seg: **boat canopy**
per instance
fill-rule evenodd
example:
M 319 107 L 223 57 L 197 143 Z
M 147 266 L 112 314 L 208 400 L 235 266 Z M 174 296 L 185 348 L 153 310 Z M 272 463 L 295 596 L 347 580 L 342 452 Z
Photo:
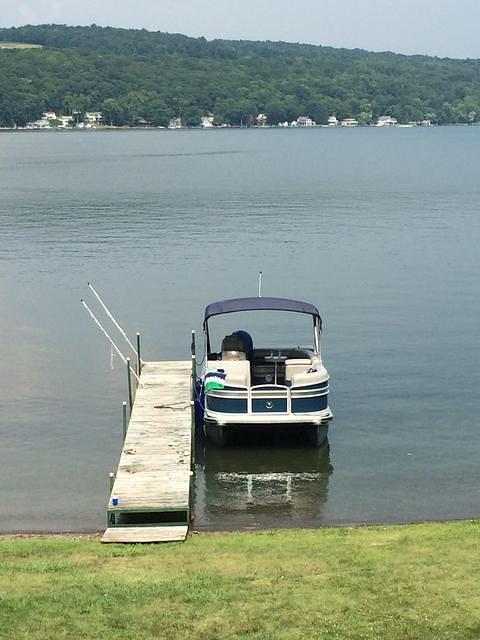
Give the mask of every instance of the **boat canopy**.
M 244 311 L 265 310 L 297 312 L 310 315 L 317 318 L 321 327 L 321 319 L 318 309 L 313 305 L 309 303 L 295 300 L 271 297 L 248 297 L 246 298 L 237 298 L 214 302 L 208 305 L 205 310 L 205 323 L 212 316 Z

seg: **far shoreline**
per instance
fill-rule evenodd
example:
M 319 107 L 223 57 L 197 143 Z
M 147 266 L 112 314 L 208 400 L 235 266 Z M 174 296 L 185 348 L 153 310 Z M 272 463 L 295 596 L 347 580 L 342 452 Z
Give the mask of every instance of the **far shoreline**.
M 320 125 L 302 127 L 264 126 L 254 126 L 250 127 L 237 125 L 206 127 L 198 127 L 198 126 L 174 128 L 165 127 L 117 126 L 112 126 L 85 128 L 77 128 L 73 127 L 65 128 L 61 127 L 41 128 L 11 127 L 0 127 L 0 133 L 4 132 L 27 133 L 48 133 L 69 132 L 81 133 L 104 132 L 141 131 L 159 132 L 186 131 L 223 131 L 240 130 L 245 131 L 290 130 L 297 131 L 328 130 L 332 131 L 337 130 L 388 130 L 407 129 L 420 130 L 442 128 L 476 128 L 480 127 L 480 122 L 474 123 L 458 123 L 419 125 L 412 126 L 406 125 L 381 126 L 375 125 L 338 126 Z

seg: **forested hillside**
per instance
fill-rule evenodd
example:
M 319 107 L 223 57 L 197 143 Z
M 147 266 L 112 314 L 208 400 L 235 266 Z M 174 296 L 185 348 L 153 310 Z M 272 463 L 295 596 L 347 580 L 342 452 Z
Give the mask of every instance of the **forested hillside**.
M 216 40 L 212 41 L 175 34 L 103 27 L 67 27 L 60 24 L 0 29 L 0 42 L 38 43 L 42 48 L 22 49 L 0 48 L 0 125 L 24 124 L 39 117 L 46 109 L 66 114 L 76 111 L 103 111 L 106 122 L 119 125 L 136 123 L 141 119 L 156 125 L 166 125 L 171 117 L 181 116 L 185 124 L 198 124 L 202 115 L 214 113 L 216 123 L 247 124 L 260 112 L 267 114 L 269 122 L 274 124 L 306 114 L 321 124 L 332 114 L 339 118 L 354 117 L 367 124 L 381 115 L 390 115 L 401 121 L 429 119 L 440 124 L 480 121 L 480 61 L 443 59 L 285 43 Z

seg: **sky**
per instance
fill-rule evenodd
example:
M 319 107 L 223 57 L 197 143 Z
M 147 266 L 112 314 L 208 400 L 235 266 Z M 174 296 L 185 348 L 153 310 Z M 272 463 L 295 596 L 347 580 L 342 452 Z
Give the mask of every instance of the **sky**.
M 82 25 L 95 24 L 131 28 L 145 28 L 149 30 L 215 38 L 265 40 L 280 40 L 377 51 L 392 51 L 408 54 L 424 54 L 460 58 L 480 58 L 480 39 L 477 34 L 480 21 L 480 0 L 303 0 L 296 2 L 287 0 L 101 0 L 0 0 L 0 26 L 16 26 L 28 24 L 56 23 Z

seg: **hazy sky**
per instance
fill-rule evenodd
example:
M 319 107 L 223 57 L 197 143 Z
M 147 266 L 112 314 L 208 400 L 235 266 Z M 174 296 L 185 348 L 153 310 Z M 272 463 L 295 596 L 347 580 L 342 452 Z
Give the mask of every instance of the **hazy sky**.
M 478 35 L 480 20 L 480 0 L 303 0 L 296 2 L 287 0 L 135 0 L 0 0 L 0 26 L 16 26 L 29 23 L 97 24 L 173 32 L 196 36 L 265 40 L 280 40 L 375 50 L 388 50 L 404 53 L 422 53 L 439 56 L 480 58 L 480 39 Z

